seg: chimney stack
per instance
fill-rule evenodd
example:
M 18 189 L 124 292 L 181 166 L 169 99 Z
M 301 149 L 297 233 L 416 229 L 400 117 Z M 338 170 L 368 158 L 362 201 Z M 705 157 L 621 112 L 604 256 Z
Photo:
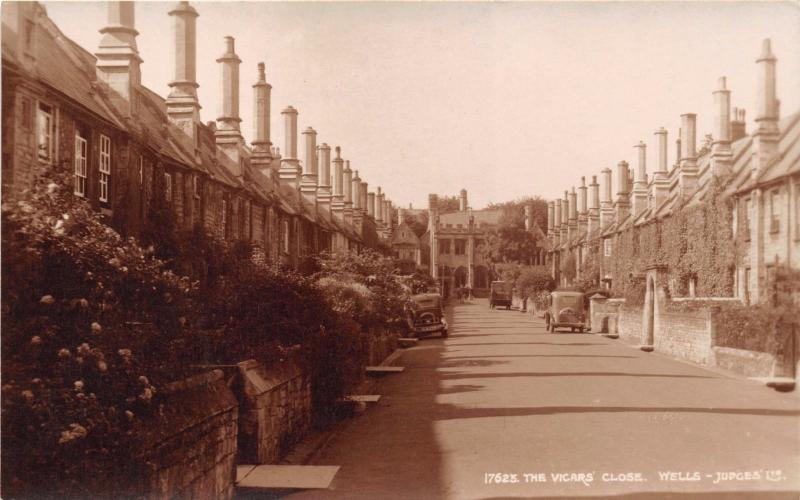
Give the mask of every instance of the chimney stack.
M 713 175 L 719 177 L 723 177 L 729 175 L 731 171 L 732 156 L 730 131 L 731 125 L 730 92 L 726 87 L 726 79 L 724 76 L 719 78 L 718 83 L 718 89 L 713 92 L 714 106 L 715 110 L 714 121 L 714 129 L 712 134 L 713 140 L 711 152 L 711 163 Z
M 376 212 L 375 211 L 375 192 L 369 191 L 367 195 L 367 215 L 375 219 Z
M 344 162 L 341 156 L 341 148 L 336 145 L 335 152 L 336 155 L 333 161 L 334 168 L 333 181 L 332 211 L 342 220 L 344 220 L 345 194 L 344 182 L 345 183 L 343 164 Z
M 569 234 L 569 215 L 570 211 L 569 204 L 569 194 L 566 189 L 564 192 L 564 197 L 562 201 L 562 208 L 561 229 L 561 238 L 562 242 L 567 242 Z
M 634 180 L 633 193 L 633 205 L 634 215 L 638 216 L 647 208 L 648 198 L 647 182 L 646 163 L 646 144 L 641 140 L 635 147 L 638 151 L 638 162 Z
M 350 162 L 345 160 L 345 181 L 352 175 L 350 190 L 345 189 L 345 214 L 350 213 L 350 218 L 360 233 L 362 229 L 362 208 L 360 204 L 360 199 L 361 181 L 357 169 L 354 173 L 350 168 Z
M 254 133 L 255 137 L 252 141 L 252 148 L 253 152 L 251 162 L 253 166 L 257 168 L 265 174 L 269 171 L 273 159 L 272 152 L 272 144 L 270 140 L 270 103 L 271 85 L 266 82 L 265 71 L 265 64 L 261 61 L 258 65 L 258 75 L 257 82 L 253 84 L 254 104 L 255 113 L 254 118 Z
M 668 132 L 664 127 L 660 127 L 655 133 L 658 138 L 658 153 L 657 168 L 653 176 L 653 182 L 651 186 L 651 197 L 653 201 L 653 208 L 654 210 L 661 206 L 662 203 L 668 199 L 669 193 L 669 184 L 667 164 L 668 164 L 667 150 Z
M 331 210 L 332 195 L 330 183 L 330 157 L 331 147 L 324 142 L 318 149 L 319 153 L 319 174 L 317 188 L 317 198 L 321 206 L 327 210 Z
M 360 199 L 359 204 L 362 216 L 367 216 L 369 209 L 369 203 L 368 188 L 369 186 L 367 182 L 362 180 L 361 183 L 359 194 Z
M 343 187 L 344 195 L 343 200 L 345 220 L 347 222 L 352 222 L 354 213 L 354 202 L 356 198 L 357 189 L 357 185 L 360 185 L 360 179 L 357 178 L 357 171 L 356 174 L 356 178 L 353 177 L 353 173 L 350 167 L 350 161 L 344 161 L 343 180 Z
M 459 206 L 459 210 L 462 212 L 468 211 L 467 210 L 468 205 L 467 200 L 467 190 L 465 189 L 461 189 L 460 193 Z
M 603 178 L 603 194 L 601 202 L 600 219 L 601 228 L 604 228 L 613 221 L 612 184 L 612 172 L 610 168 L 606 168 L 601 171 Z
M 528 204 L 524 205 L 524 225 L 526 231 L 530 231 L 532 227 L 532 206 Z
M 697 177 L 698 171 L 696 159 L 697 154 L 696 149 L 696 115 L 692 113 L 681 114 L 682 122 L 680 144 L 681 144 L 679 188 L 682 197 L 688 197 L 693 193 L 696 187 Z
M 318 175 L 317 160 L 317 152 L 316 139 L 317 133 L 312 127 L 308 127 L 303 133 L 305 146 L 305 153 L 303 163 L 303 171 L 302 180 L 300 188 L 301 192 L 305 198 L 309 200 L 312 204 L 316 205 L 317 179 Z
M 746 130 L 745 113 L 745 109 L 734 107 L 732 113 L 730 137 L 732 142 L 735 142 L 740 139 L 746 137 L 747 133 Z
M 554 202 L 550 201 L 547 205 L 547 236 L 552 239 L 554 224 L 554 214 L 555 206 Z
M 600 211 L 599 185 L 597 181 L 597 176 L 593 174 L 591 184 L 589 185 L 590 195 L 590 203 L 588 208 L 587 227 L 587 231 L 590 237 L 598 226 L 599 228 L 599 209 Z
M 568 230 L 569 237 L 570 243 L 577 232 L 578 225 L 577 212 L 577 195 L 575 187 L 573 186 L 568 198 L 569 207 Z
M 405 222 L 405 209 L 399 207 L 397 211 L 398 215 L 398 226 L 404 224 Z
M 438 278 L 439 274 L 438 263 L 438 245 L 436 235 L 438 227 L 437 225 L 438 213 L 438 195 L 430 193 L 428 199 L 428 210 L 429 214 L 428 221 L 429 242 L 430 254 L 430 273 L 433 278 Z
M 380 186 L 378 186 L 376 190 L 375 206 L 375 210 L 374 217 L 378 225 L 381 225 L 383 222 L 383 208 L 384 194 L 383 194 Z
M 217 129 L 215 133 L 216 144 L 230 161 L 224 163 L 237 177 L 242 175 L 241 149 L 243 145 L 243 138 L 240 131 L 239 102 L 239 66 L 241 61 L 235 51 L 233 36 L 225 36 L 226 52 L 215 61 L 221 64 L 222 74 L 222 103 L 220 115 L 217 119 Z
M 758 74 L 757 81 L 758 85 L 757 89 L 756 129 L 753 135 L 754 150 L 753 175 L 758 175 L 767 165 L 778 152 L 777 146 L 780 133 L 778 124 L 779 116 L 779 102 L 776 91 L 776 59 L 771 50 L 771 39 L 764 39 L 762 46 L 762 52 L 757 61 Z
M 197 97 L 196 66 L 196 19 L 199 13 L 186 1 L 182 1 L 168 13 L 173 20 L 174 50 L 174 79 L 169 84 L 171 91 L 166 100 L 166 109 L 169 120 L 184 132 L 187 137 L 186 142 L 194 152 L 199 146 L 197 126 L 200 122 L 199 110 L 201 109 Z
M 588 217 L 587 194 L 587 188 L 584 175 L 581 178 L 581 184 L 578 188 L 579 193 L 578 198 L 578 226 L 580 230 L 585 230 L 587 226 Z
M 300 170 L 299 161 L 297 157 L 297 110 L 290 105 L 280 113 L 284 118 L 284 138 L 285 142 L 284 149 L 284 156 L 281 160 L 279 173 L 281 181 L 285 183 L 294 189 L 299 189 L 298 174 Z
M 554 204 L 554 233 L 553 235 L 556 245 L 560 244 L 561 240 L 561 230 L 562 208 L 562 199 L 558 199 L 553 202 Z
M 136 39 L 138 32 L 135 28 L 135 18 L 134 1 L 113 1 L 108 3 L 108 25 L 100 30 L 102 36 L 97 52 L 96 73 L 98 78 L 108 85 L 114 92 L 110 99 L 118 109 L 122 111 L 125 117 L 133 117 L 136 113 L 135 106 L 136 102 L 135 93 L 141 84 L 140 64 L 142 60 L 139 54 Z

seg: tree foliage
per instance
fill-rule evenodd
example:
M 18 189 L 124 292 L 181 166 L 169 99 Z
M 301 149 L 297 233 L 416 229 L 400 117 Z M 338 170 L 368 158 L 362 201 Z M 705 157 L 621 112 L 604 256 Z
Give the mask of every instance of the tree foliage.
M 538 222 L 543 217 L 546 225 L 546 201 L 538 198 L 524 198 L 499 204 L 490 204 L 489 209 L 498 209 L 502 211 L 497 227 L 490 231 L 482 250 L 485 258 L 490 262 L 495 263 L 503 262 L 507 263 L 530 264 L 532 258 L 544 244 L 533 231 L 526 231 L 525 222 L 524 207 L 529 204 L 532 208 L 533 219 Z

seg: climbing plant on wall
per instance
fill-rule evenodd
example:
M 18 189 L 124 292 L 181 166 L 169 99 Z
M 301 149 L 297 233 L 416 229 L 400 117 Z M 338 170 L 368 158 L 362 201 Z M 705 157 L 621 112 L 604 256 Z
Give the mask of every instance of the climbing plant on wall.
M 732 231 L 732 201 L 723 195 L 722 187 L 715 178 L 701 202 L 696 205 L 681 207 L 665 218 L 627 229 L 616 235 L 610 269 L 614 275 L 613 288 L 615 295 L 629 297 L 645 293 L 641 282 L 641 272 L 654 265 L 667 266 L 672 296 L 687 295 L 689 282 L 694 279 L 696 296 L 731 296 L 733 291 L 733 271 L 735 263 L 736 243 Z

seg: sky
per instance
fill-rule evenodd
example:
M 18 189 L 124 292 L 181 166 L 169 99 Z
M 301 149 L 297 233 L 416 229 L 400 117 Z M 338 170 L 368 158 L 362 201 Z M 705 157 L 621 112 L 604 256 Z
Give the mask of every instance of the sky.
M 198 12 L 197 78 L 202 121 L 216 120 L 221 106 L 221 66 L 214 61 L 224 52 L 224 36 L 234 36 L 239 57 L 242 131 L 246 141 L 253 139 L 252 85 L 256 80 L 258 62 L 266 62 L 267 80 L 272 86 L 271 141 L 283 150 L 283 129 L 280 111 L 290 104 L 299 110 L 298 131 L 310 126 L 318 132 L 317 142 L 342 147 L 342 153 L 371 188 L 380 186 L 397 206 L 426 207 L 428 192 L 455 196 L 463 187 L 469 191 L 469 205 L 476 208 L 525 196 L 539 196 L 550 199 L 620 161 L 636 162 L 634 143 L 646 142 L 649 172 L 655 164 L 655 129 L 667 127 L 671 144 L 676 139 L 682 113 L 697 113 L 698 144 L 712 126 L 712 93 L 719 77 L 726 75 L 734 106 L 747 109 L 747 131 L 754 130 L 756 98 L 756 61 L 763 38 L 770 38 L 777 59 L 778 89 L 782 116 L 800 111 L 800 6 L 787 2 L 590 2 L 401 3 L 277 2 L 191 2 Z M 167 13 L 175 3 L 136 2 L 136 18 L 143 84 L 165 97 L 173 76 L 171 20 Z M 67 36 L 94 53 L 107 17 L 105 2 L 43 2 L 50 16 Z M 669 165 L 675 161 L 671 145 Z

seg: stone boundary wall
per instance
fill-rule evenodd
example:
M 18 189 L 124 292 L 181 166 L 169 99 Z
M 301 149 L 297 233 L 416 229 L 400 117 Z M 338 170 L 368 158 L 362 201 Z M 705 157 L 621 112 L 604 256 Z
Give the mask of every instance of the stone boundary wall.
M 256 464 L 264 464 L 277 463 L 283 455 L 294 444 L 308 434 L 311 425 L 312 407 L 310 378 L 294 364 L 287 361 L 268 368 L 251 359 L 238 364 L 239 371 L 235 390 L 240 403 L 240 431 L 238 437 L 238 443 L 240 452 L 239 463 Z
M 708 308 L 702 308 L 695 311 L 660 311 L 657 316 L 658 327 L 655 332 L 655 350 L 675 357 L 701 364 L 713 365 L 712 342 L 712 331 L 710 317 L 710 312 Z
M 371 330 L 363 334 L 363 341 L 365 345 L 365 349 L 367 354 L 366 359 L 367 366 L 378 365 L 398 348 L 398 339 L 401 335 L 397 332 L 380 329 L 378 330 Z
M 168 385 L 162 390 L 168 401 L 161 416 L 148 423 L 156 432 L 143 443 L 140 456 L 150 464 L 151 472 L 142 485 L 142 498 L 153 499 L 205 499 L 210 498 L 228 500 L 233 497 L 234 491 L 238 422 L 238 403 L 225 381 L 221 370 L 213 371 Z
M 769 377 L 773 375 L 775 363 L 775 357 L 771 354 L 740 349 L 724 347 L 712 346 L 713 365 L 748 377 Z
M 643 309 L 640 307 L 632 307 L 622 302 L 618 308 L 617 319 L 617 330 L 620 340 L 632 345 L 639 345 L 643 344 L 643 326 L 642 321 Z

